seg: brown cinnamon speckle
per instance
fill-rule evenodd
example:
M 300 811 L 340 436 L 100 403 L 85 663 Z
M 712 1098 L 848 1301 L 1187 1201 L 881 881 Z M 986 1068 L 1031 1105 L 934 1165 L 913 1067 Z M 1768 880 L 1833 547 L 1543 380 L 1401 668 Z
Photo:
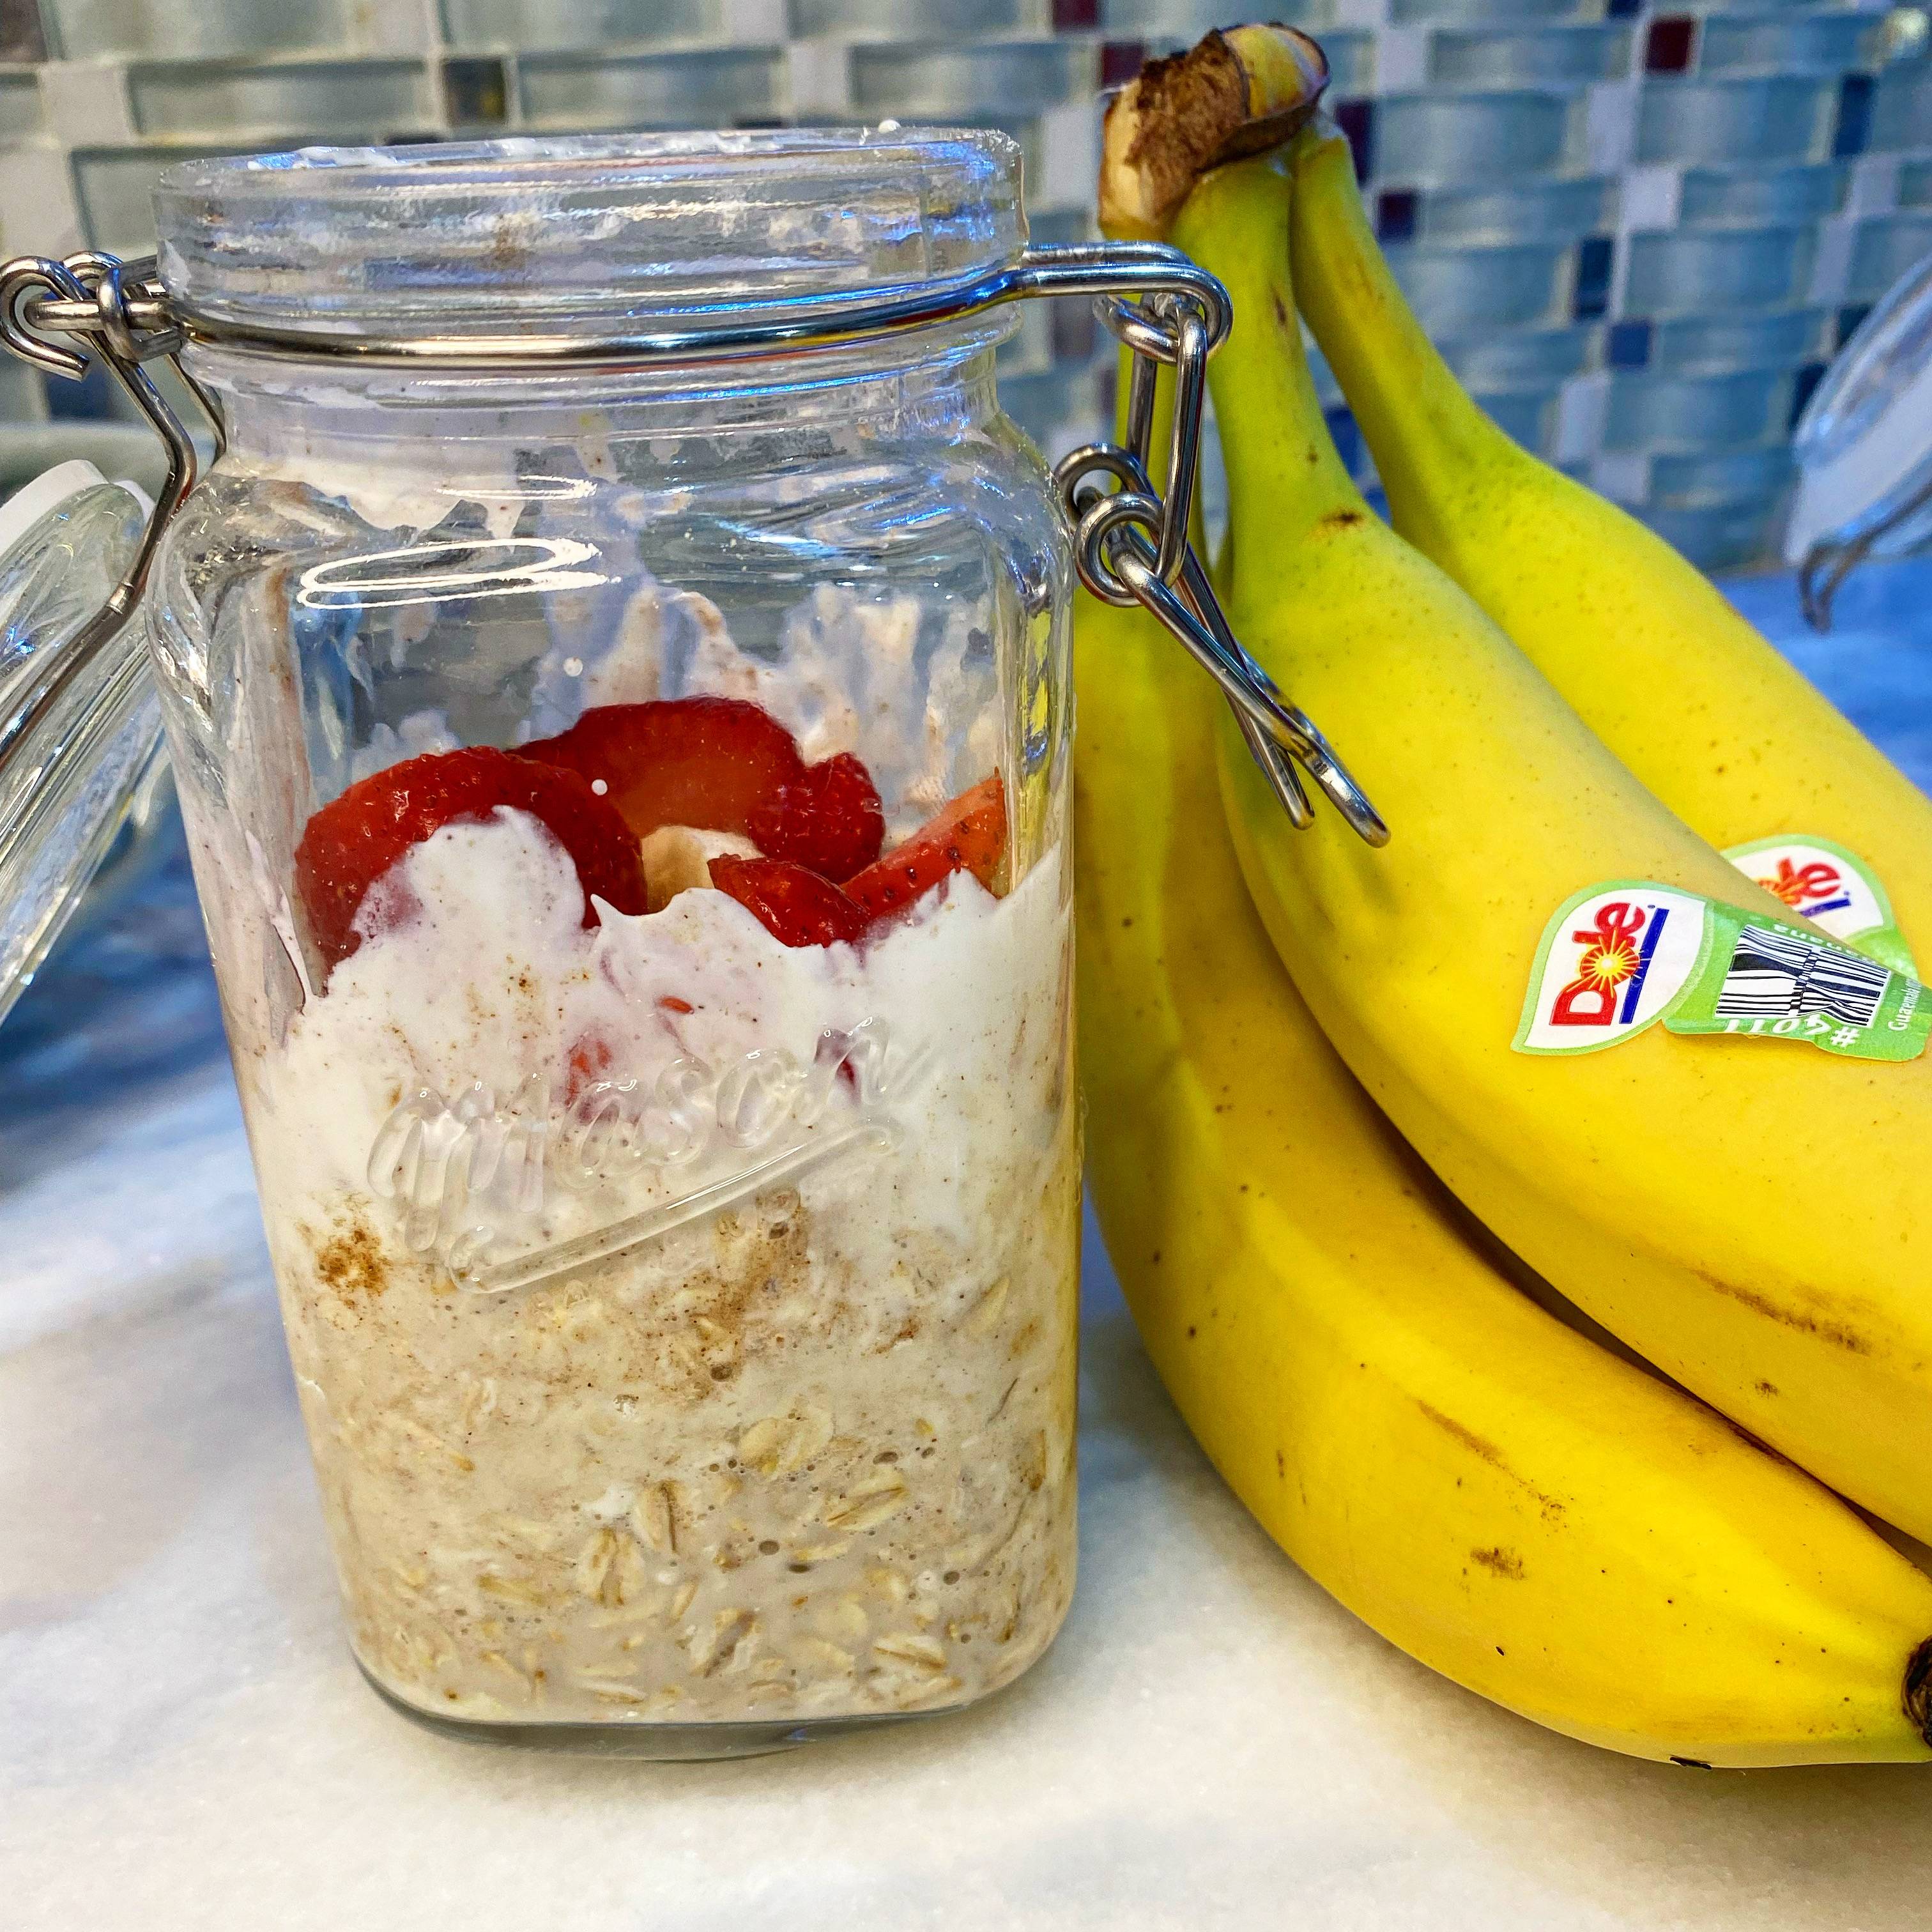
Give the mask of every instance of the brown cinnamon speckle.
M 380 1296 L 388 1286 L 388 1267 L 380 1242 L 367 1225 L 358 1219 L 314 1250 L 315 1270 L 319 1282 L 346 1302 Z

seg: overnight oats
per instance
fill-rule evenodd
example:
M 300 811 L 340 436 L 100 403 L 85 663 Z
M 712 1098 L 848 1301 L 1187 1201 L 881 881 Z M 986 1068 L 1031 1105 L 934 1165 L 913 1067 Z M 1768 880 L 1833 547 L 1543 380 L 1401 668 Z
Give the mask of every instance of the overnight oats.
M 1068 543 L 1040 455 L 1000 413 L 992 361 L 1012 311 L 978 306 L 866 334 L 842 322 L 854 303 L 980 278 L 1024 247 L 1016 151 L 999 135 L 856 132 L 628 137 L 190 163 L 158 191 L 164 277 L 198 322 L 186 360 L 221 412 L 225 452 L 172 521 L 156 567 L 154 651 L 304 1418 L 358 1661 L 396 1705 L 463 1732 L 673 1756 L 765 1748 L 831 1726 L 962 1706 L 1010 1682 L 1052 1641 L 1072 1592 L 1078 1138 L 1070 1005 Z M 736 334 L 782 312 L 826 341 L 746 355 Z M 698 313 L 734 352 L 706 362 L 677 333 Z
M 708 692 L 588 706 L 566 732 L 516 747 L 422 752 L 363 777 L 309 818 L 296 854 L 294 914 L 317 976 L 286 1037 L 259 1066 L 252 1125 L 293 1362 L 362 1663 L 392 1695 L 441 1715 L 494 1720 L 782 1721 L 944 1708 L 998 1688 L 1033 1660 L 1058 1625 L 1072 1587 L 1075 1110 L 1069 1105 L 1069 915 L 1058 843 L 1012 878 L 1004 776 L 996 767 L 932 810 L 932 772 L 882 799 L 851 706 L 819 704 L 805 741 L 757 698 Z M 703 666 L 719 685 L 808 690 L 792 664 L 760 671 L 723 646 Z M 962 742 L 995 736 L 992 692 Z M 961 666 L 939 658 L 928 681 L 960 690 Z M 610 681 L 652 684 L 656 667 L 629 663 Z M 841 616 L 862 646 L 869 628 L 848 599 Z

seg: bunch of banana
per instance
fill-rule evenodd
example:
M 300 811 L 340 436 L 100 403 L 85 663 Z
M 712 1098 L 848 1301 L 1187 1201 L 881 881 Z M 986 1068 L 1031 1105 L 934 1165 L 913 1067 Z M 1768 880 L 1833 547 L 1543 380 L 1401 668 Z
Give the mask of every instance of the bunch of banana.
M 1150 619 L 1083 601 L 1076 636 L 1082 717 L 1076 772 L 1079 992 L 1094 1190 L 1109 1250 L 1154 1362 L 1212 1460 L 1270 1533 L 1318 1582 L 1393 1642 L 1462 1684 L 1568 1734 L 1642 1756 L 1731 1765 L 1925 1757 L 1932 1583 L 1814 1480 L 1749 1443 L 1708 1408 L 1573 1332 L 1511 1286 L 1464 1233 L 1438 1184 L 1379 1115 L 1325 1041 L 1268 944 L 1219 820 L 1208 686 Z
M 1726 850 L 1780 836 L 1823 839 L 1856 854 L 1876 872 L 1908 943 L 1932 944 L 1932 803 L 1733 609 L 1706 578 L 1630 515 L 1512 442 L 1461 388 L 1406 302 L 1368 226 L 1346 139 L 1327 126 L 1296 145 L 1292 240 L 1298 304 L 1340 381 L 1376 461 L 1396 530 L 1452 578 L 1532 660 L 1637 778 L 1712 845 Z M 1262 29 L 1257 51 L 1278 65 L 1280 35 Z
M 1208 70 L 1169 63 L 1137 93 L 1130 141 L 1109 140 L 1110 163 L 1143 178 L 1102 202 L 1140 232 L 1162 230 L 1230 287 L 1238 320 L 1209 370 L 1231 488 L 1229 614 L 1243 641 L 1333 737 L 1395 832 L 1376 852 L 1328 818 L 1294 832 L 1231 725 L 1210 725 L 1208 689 L 1147 618 L 1084 605 L 1080 618 L 1080 984 L 1093 1187 L 1109 1248 L 1154 1362 L 1216 1466 L 1289 1555 L 1379 1630 L 1455 1679 L 1556 1728 L 1638 1754 L 1730 1765 L 1928 1756 L 1932 1583 L 1813 1478 L 1922 1538 L 1932 1531 L 1932 1263 L 1918 1248 L 1914 1145 L 1932 1114 L 1924 1066 L 1836 1058 L 1804 1046 L 1643 1032 L 1606 1053 L 1547 1058 L 1512 1052 L 1519 1011 L 1550 913 L 1593 881 L 1652 880 L 1775 920 L 1790 916 L 1642 788 L 1469 596 L 1370 512 L 1333 450 L 1305 364 L 1289 264 L 1295 156 L 1249 152 L 1258 106 L 1286 122 L 1280 76 L 1312 93 L 1319 53 L 1282 29 L 1213 35 Z M 1535 1306 L 1469 1239 L 1411 1147 L 1516 1254 L 1652 1363 L 1810 1472 L 1808 1477 Z M 1868 826 L 1816 817 L 1783 820 L 1875 849 Z M 1162 98 L 1183 104 L 1191 149 L 1164 146 Z M 1527 506 L 1501 542 L 1534 546 Z

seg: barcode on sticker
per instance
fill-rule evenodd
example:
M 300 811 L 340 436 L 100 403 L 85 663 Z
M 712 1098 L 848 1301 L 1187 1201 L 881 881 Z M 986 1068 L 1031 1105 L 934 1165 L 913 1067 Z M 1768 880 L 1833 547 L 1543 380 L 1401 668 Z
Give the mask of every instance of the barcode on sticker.
M 1846 1026 L 1870 1027 L 1892 976 L 1886 968 L 1863 957 L 1817 945 L 1796 934 L 1746 924 L 1739 935 L 1714 1006 L 1719 1018 L 1780 1017 L 1810 1015 L 1827 1015 Z

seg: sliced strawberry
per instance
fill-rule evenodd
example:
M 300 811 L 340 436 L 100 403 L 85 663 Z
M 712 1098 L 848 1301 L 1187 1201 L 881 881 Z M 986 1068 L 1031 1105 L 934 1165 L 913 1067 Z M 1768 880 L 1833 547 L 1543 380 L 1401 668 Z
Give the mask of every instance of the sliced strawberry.
M 594 1033 L 580 1036 L 566 1057 L 563 1104 L 573 1106 L 590 1088 L 607 1078 L 615 1057 L 608 1041 Z
M 367 892 L 411 848 L 446 825 L 485 820 L 500 806 L 528 812 L 546 826 L 573 860 L 585 892 L 584 924 L 594 926 L 593 892 L 627 914 L 646 910 L 644 884 L 637 842 L 616 812 L 576 773 L 489 748 L 471 748 L 410 758 L 358 782 L 311 815 L 294 855 L 294 886 L 310 936 L 327 968 L 355 952 L 361 942 L 354 922 Z
M 838 886 L 801 865 L 784 860 L 722 856 L 710 862 L 712 884 L 748 908 L 783 944 L 792 947 L 855 942 L 866 929 L 866 916 Z
M 847 880 L 878 857 L 883 844 L 884 820 L 879 796 L 863 763 L 851 752 L 841 752 L 805 769 L 800 777 L 783 785 L 776 796 L 755 806 L 749 817 L 746 834 L 770 857 L 794 861 L 836 882 Z
M 597 785 L 639 839 L 666 825 L 682 825 L 752 836 L 748 829 L 752 814 L 802 777 L 806 768 L 790 732 L 757 704 L 728 697 L 700 697 L 592 707 L 564 734 L 520 748 L 526 758 L 570 769 Z
M 914 836 L 844 883 L 844 890 L 872 921 L 898 913 L 955 872 L 968 871 L 991 890 L 1006 844 L 1006 813 L 1003 782 L 998 772 L 955 798 Z

